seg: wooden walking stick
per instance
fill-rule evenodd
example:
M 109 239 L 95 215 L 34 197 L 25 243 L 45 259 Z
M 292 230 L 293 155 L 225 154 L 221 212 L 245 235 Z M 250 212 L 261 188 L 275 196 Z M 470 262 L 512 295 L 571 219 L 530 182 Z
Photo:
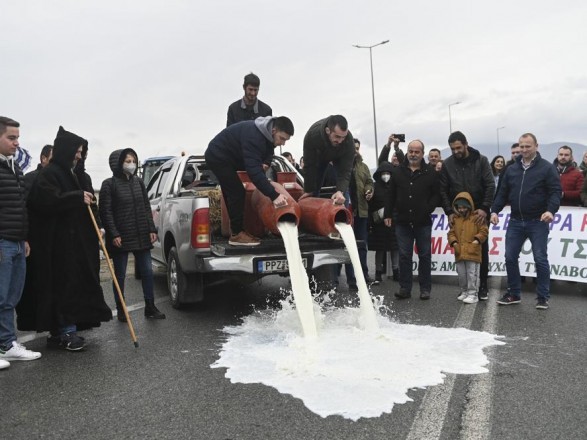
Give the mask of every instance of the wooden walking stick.
M 131 337 L 135 347 L 139 346 L 129 314 L 126 305 L 125 301 L 123 296 L 111 262 L 103 240 L 102 235 L 98 226 L 90 205 L 87 206 L 91 218 L 100 243 L 101 247 L 106 259 L 112 278 L 114 284 L 127 321 Z

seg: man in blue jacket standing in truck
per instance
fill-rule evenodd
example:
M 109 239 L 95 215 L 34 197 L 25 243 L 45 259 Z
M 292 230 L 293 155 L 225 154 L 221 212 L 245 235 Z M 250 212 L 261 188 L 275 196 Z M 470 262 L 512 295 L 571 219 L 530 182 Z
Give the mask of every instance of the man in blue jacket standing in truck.
M 253 121 L 244 121 L 231 125 L 223 130 L 211 140 L 205 154 L 207 164 L 216 176 L 221 188 L 230 219 L 231 233 L 229 244 L 236 246 L 255 246 L 260 244 L 260 240 L 245 231 L 243 227 L 246 193 L 237 171 L 246 171 L 252 182 L 260 192 L 271 199 L 275 207 L 285 206 L 288 202 L 284 195 L 278 193 L 270 183 L 266 176 L 264 163 L 270 162 L 273 155 L 275 147 L 284 145 L 294 133 L 294 127 L 290 119 L 284 116 L 278 117 L 267 116 L 258 118 Z
M 501 305 L 519 304 L 521 300 L 521 283 L 519 265 L 519 255 L 526 239 L 530 239 L 537 275 L 537 309 L 545 309 L 549 308 L 550 270 L 547 253 L 549 226 L 560 206 L 561 198 L 561 185 L 557 170 L 554 165 L 540 156 L 536 137 L 530 133 L 524 133 L 519 140 L 520 154 L 512 165 L 508 167 L 500 180 L 500 185 L 491 209 L 490 223 L 499 224 L 498 214 L 506 204 L 511 205 L 511 215 L 507 229 L 505 247 L 505 257 L 508 286 L 508 291 L 497 302 Z

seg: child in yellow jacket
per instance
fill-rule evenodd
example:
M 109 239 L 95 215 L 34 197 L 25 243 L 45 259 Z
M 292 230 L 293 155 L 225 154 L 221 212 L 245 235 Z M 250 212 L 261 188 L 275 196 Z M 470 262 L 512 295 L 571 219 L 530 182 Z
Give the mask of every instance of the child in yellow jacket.
M 453 209 L 456 214 L 448 234 L 449 243 L 454 249 L 455 258 L 460 290 L 459 300 L 469 304 L 478 302 L 479 271 L 482 258 L 482 243 L 488 239 L 488 228 L 484 220 L 480 219 L 476 212 L 472 198 L 468 192 L 460 192 L 453 201 Z

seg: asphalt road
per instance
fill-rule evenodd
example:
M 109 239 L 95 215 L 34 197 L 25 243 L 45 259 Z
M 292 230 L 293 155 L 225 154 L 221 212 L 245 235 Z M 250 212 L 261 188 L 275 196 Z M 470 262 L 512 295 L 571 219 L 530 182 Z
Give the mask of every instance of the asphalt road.
M 130 276 L 127 280 L 127 297 L 140 346 L 134 349 L 126 326 L 115 320 L 83 334 L 90 344 L 85 352 L 75 353 L 47 350 L 44 335 L 20 334 L 28 347 L 43 352 L 42 359 L 32 362 L 13 362 L 9 369 L 0 371 L 0 439 L 224 439 L 273 439 L 277 440 L 324 439 L 534 439 L 587 439 L 587 390 L 585 376 L 587 361 L 586 329 L 587 285 L 553 281 L 553 296 L 549 311 L 537 311 L 534 307 L 533 283 L 527 281 L 522 305 L 498 307 L 495 302 L 501 287 L 499 278 L 491 278 L 490 301 L 466 306 L 456 301 L 456 277 L 435 277 L 431 301 L 422 301 L 417 298 L 399 302 L 392 296 L 398 285 L 389 280 L 373 288 L 374 293 L 384 295 L 398 322 L 484 330 L 504 336 L 507 345 L 489 348 L 486 352 L 490 360 L 489 373 L 477 375 L 449 375 L 442 385 L 409 392 L 413 402 L 395 406 L 391 414 L 352 422 L 339 416 L 320 417 L 308 410 L 301 401 L 260 384 L 232 384 L 224 377 L 225 369 L 209 368 L 217 359 L 224 326 L 238 324 L 241 317 L 279 300 L 279 286 L 287 286 L 287 279 L 275 276 L 249 286 L 226 282 L 207 287 L 207 303 L 180 311 L 172 309 L 167 299 L 165 277 L 156 276 L 157 305 L 168 317 L 162 321 L 146 321 L 142 314 L 140 283 Z M 109 304 L 114 305 L 109 281 L 104 281 L 103 285 Z M 342 283 L 341 296 L 347 291 Z

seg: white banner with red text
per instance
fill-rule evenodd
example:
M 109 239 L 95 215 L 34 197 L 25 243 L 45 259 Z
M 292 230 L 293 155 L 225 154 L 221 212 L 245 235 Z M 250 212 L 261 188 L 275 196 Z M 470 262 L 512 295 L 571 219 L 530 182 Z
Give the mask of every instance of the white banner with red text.
M 561 207 L 550 226 L 548 249 L 548 256 L 550 267 L 551 279 L 574 281 L 587 283 L 587 209 L 580 207 Z M 447 235 L 449 229 L 448 218 L 441 208 L 437 208 L 433 214 L 432 237 L 432 274 L 439 275 L 456 275 L 456 270 L 453 250 L 448 242 Z M 508 205 L 499 215 L 499 224 L 489 226 L 489 274 L 497 276 L 506 276 L 505 259 L 505 237 L 510 216 L 510 210 Z M 530 241 L 526 240 L 521 251 L 519 262 L 521 275 L 533 277 L 536 273 Z M 414 253 L 413 270 L 417 274 L 418 258 Z

